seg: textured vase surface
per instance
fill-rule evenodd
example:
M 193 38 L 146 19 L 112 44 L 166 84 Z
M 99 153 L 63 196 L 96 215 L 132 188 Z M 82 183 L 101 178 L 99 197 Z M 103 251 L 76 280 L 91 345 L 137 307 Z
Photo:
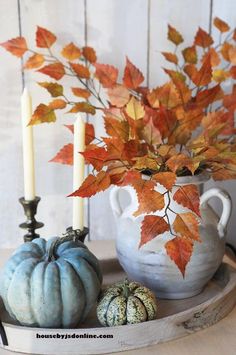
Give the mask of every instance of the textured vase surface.
M 187 265 L 184 278 L 177 267 L 167 254 L 164 246 L 167 241 L 174 237 L 168 231 L 139 248 L 141 233 L 141 224 L 145 214 L 134 218 L 133 213 L 138 209 L 138 202 L 135 190 L 130 186 L 124 187 L 114 187 L 110 195 L 110 199 L 113 212 L 115 216 L 117 228 L 116 248 L 119 261 L 130 279 L 140 282 L 154 291 L 158 298 L 177 299 L 191 297 L 201 292 L 203 288 L 212 277 L 220 265 L 222 261 L 225 249 L 226 228 L 231 212 L 231 201 L 229 195 L 224 191 L 218 188 L 213 188 L 207 191 L 200 198 L 201 222 L 199 229 L 202 242 L 195 242 L 193 252 L 190 261 Z M 208 176 L 197 176 L 193 177 L 184 177 L 178 178 L 176 184 L 180 186 L 191 184 L 195 184 L 199 187 L 208 180 Z M 216 214 L 208 202 L 213 197 L 217 197 L 221 200 L 223 207 L 221 217 Z M 176 213 L 182 213 L 189 212 L 188 209 L 178 204 L 172 198 L 170 206 Z M 156 190 L 162 193 L 166 190 L 159 184 Z M 170 213 L 170 223 L 173 223 L 175 215 Z M 162 216 L 164 210 L 154 214 Z M 174 187 L 173 193 L 175 193 L 179 187 Z M 122 198 L 126 200 L 124 205 Z M 127 196 L 129 200 L 127 203 Z

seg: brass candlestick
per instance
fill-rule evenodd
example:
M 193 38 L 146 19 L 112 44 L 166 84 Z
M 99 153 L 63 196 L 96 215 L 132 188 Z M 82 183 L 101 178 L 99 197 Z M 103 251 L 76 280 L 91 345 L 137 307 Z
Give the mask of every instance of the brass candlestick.
M 40 200 L 40 199 L 41 198 L 36 196 L 34 200 L 27 200 L 23 197 L 20 198 L 19 201 L 23 207 L 24 208 L 24 212 L 27 218 L 27 221 L 19 225 L 19 227 L 23 229 L 27 229 L 28 231 L 24 236 L 24 242 L 29 242 L 36 238 L 39 238 L 39 234 L 35 234 L 35 230 L 44 226 L 45 225 L 41 222 L 37 222 L 35 218 L 35 216 L 37 212 L 37 207 Z
M 71 237 L 72 240 L 78 240 L 82 242 L 84 242 L 85 238 L 88 234 L 89 233 L 89 229 L 86 227 L 85 226 L 83 230 L 77 229 L 78 230 L 73 230 L 72 227 L 68 227 L 65 234 L 62 235 L 66 237 Z

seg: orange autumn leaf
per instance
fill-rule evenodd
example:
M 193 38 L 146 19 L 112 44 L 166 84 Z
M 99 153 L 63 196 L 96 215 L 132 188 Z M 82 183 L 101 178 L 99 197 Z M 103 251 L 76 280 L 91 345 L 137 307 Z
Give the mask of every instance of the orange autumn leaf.
M 185 213 L 183 213 L 177 214 L 175 220 L 173 224 L 173 227 L 176 233 L 183 237 L 187 238 L 194 241 L 200 241 L 199 227 L 199 223 L 197 219 L 193 213 L 189 212 Z
M 200 199 L 199 192 L 197 186 L 190 184 L 192 185 L 189 185 L 181 186 L 174 195 L 173 198 L 177 203 L 189 209 L 195 213 L 200 217 L 201 217 L 200 210 Z
M 54 110 L 59 109 L 63 109 L 67 106 L 67 102 L 63 101 L 65 100 L 60 99 L 56 99 L 52 101 L 48 104 L 48 106 L 49 108 Z
M 185 82 L 186 78 L 182 73 L 172 70 L 165 69 L 165 71 L 170 77 L 179 95 L 181 101 L 183 105 L 189 101 L 191 97 L 191 91 L 189 87 L 187 86 Z
M 223 98 L 223 92 L 220 85 L 215 85 L 215 86 L 209 89 L 206 89 L 201 91 L 197 93 L 196 98 L 196 102 L 197 106 L 204 108 L 209 107 L 207 106 L 211 104 L 214 102 Z
M 85 66 L 81 64 L 74 63 L 70 63 L 70 65 L 73 70 L 76 74 L 77 75 L 81 78 L 84 79 L 88 79 L 90 78 L 90 74 L 89 69 Z
M 208 56 L 210 56 L 210 60 L 211 64 L 212 67 L 216 67 L 221 64 L 221 59 L 219 53 L 214 49 L 216 48 L 210 47 L 204 54 L 201 59 L 202 64 Z
M 120 160 L 123 152 L 124 147 L 124 143 L 117 137 L 110 137 L 108 138 L 103 138 L 104 143 L 106 144 L 106 148 L 110 155 L 110 159 L 113 160 Z
M 91 94 L 90 93 L 88 90 L 82 88 L 72 87 L 71 89 L 74 95 L 78 97 L 83 97 L 81 98 L 87 99 L 89 98 Z
M 81 112 L 88 113 L 94 115 L 96 112 L 95 107 L 90 104 L 86 102 L 77 102 L 79 103 L 75 103 L 72 108 L 67 112 L 70 113 L 74 113 Z
M 206 31 L 199 27 L 198 31 L 197 32 L 194 40 L 194 44 L 204 48 L 206 48 L 213 44 L 213 40 L 210 34 L 209 35 Z
M 216 28 L 221 32 L 223 33 L 229 31 L 230 29 L 229 25 L 224 21 L 217 17 L 215 17 L 213 23 Z
M 117 161 L 115 162 L 110 162 L 110 164 L 108 166 L 107 171 L 110 175 L 110 177 L 113 184 L 114 181 L 114 184 L 118 185 L 122 185 L 123 183 L 123 179 L 125 176 L 126 171 L 127 173 L 127 169 L 122 162 Z
M 159 108 L 160 106 L 160 101 L 159 96 L 158 94 L 160 89 L 158 88 L 154 88 L 156 89 L 152 89 L 148 94 L 147 97 L 148 101 L 152 108 Z
M 138 193 L 138 198 L 139 206 L 137 210 L 132 214 L 136 217 L 142 214 L 156 212 L 157 210 L 161 210 L 165 207 L 164 195 L 160 193 L 157 191 L 150 189 L 147 184 L 143 185 L 142 189 L 138 188 L 137 195 Z
M 229 49 L 229 56 L 230 62 L 234 65 L 236 65 L 236 46 L 232 47 Z
M 236 179 L 236 165 L 231 164 L 231 165 L 226 167 L 224 164 L 221 164 L 213 163 L 212 166 L 213 171 L 212 176 L 214 180 L 219 181 Z
M 233 45 L 227 42 L 224 42 L 222 46 L 221 47 L 220 51 L 223 57 L 226 61 L 230 62 L 229 51 L 230 53 L 230 51 L 233 47 Z
M 93 124 L 87 123 L 86 121 L 85 128 L 85 144 L 88 145 L 94 140 L 95 136 L 95 132 Z
M 232 66 L 230 69 L 230 74 L 233 79 L 236 79 L 236 66 Z
M 48 106 L 44 104 L 39 104 L 41 105 L 38 105 L 33 114 L 31 119 L 29 123 L 31 125 L 35 125 L 37 124 L 54 122 L 56 121 L 55 111 Z
M 197 62 L 197 54 L 196 47 L 194 46 L 189 47 L 185 48 L 182 52 L 185 62 L 192 64 L 196 64 Z
M 104 171 L 100 171 L 96 176 L 89 174 L 79 189 L 75 191 L 71 194 L 68 196 L 90 197 L 94 195 L 99 192 L 103 191 L 109 187 L 111 182 L 109 174 L 108 174 Z
M 176 148 L 172 146 L 167 144 L 162 144 L 157 150 L 158 155 L 159 155 L 164 158 L 168 159 L 172 156 L 176 155 L 177 153 Z
M 155 211 L 163 209 L 165 204 L 164 195 L 160 194 L 159 192 L 154 190 L 155 182 L 150 180 L 146 180 L 142 178 L 140 173 L 136 171 L 129 171 L 126 175 L 123 182 L 124 185 L 132 185 L 136 192 L 138 197 L 138 210 L 132 214 L 136 217 L 141 214 L 146 213 L 156 212 Z
M 86 46 L 82 48 L 82 53 L 85 59 L 89 61 L 91 63 L 95 63 L 97 59 L 96 53 L 94 49 L 92 47 Z
M 105 163 L 106 160 L 109 159 L 109 153 L 103 147 L 99 147 L 95 146 L 90 149 L 86 150 L 85 152 L 81 153 L 84 157 L 86 162 L 90 164 L 98 171 L 100 171 L 103 167 Z
M 184 67 L 184 71 L 192 81 L 195 79 L 193 79 L 198 73 L 198 71 L 195 65 L 193 64 L 186 64 Z
M 236 40 L 236 29 L 234 29 L 232 38 L 235 42 Z
M 111 164 L 112 173 L 111 171 L 110 176 L 111 184 L 119 186 L 122 184 L 122 180 L 125 173 L 125 169 L 124 167 L 120 169 L 121 171 L 122 172 L 114 173 L 115 168 L 113 169 Z
M 40 54 L 36 53 L 37 54 L 32 55 L 26 62 L 24 66 L 25 69 L 32 69 L 40 67 L 44 62 L 44 56 Z
M 185 274 L 185 270 L 187 265 L 190 260 L 193 250 L 193 244 L 190 240 L 183 238 L 179 237 L 175 237 L 175 238 L 169 241 L 165 244 L 165 248 L 167 253 L 169 256 L 174 262 L 179 269 L 183 276 L 184 278 Z
M 114 87 L 117 81 L 118 75 L 118 69 L 111 65 L 110 65 L 95 63 L 94 65 L 96 69 L 95 75 L 104 88 L 110 88 Z
M 149 180 L 143 179 L 141 173 L 137 171 L 133 170 L 129 171 L 128 171 L 124 180 L 124 184 L 131 184 L 134 188 L 136 190 L 137 194 L 142 194 L 145 189 L 146 192 L 150 191 L 153 191 L 155 186 L 155 182 L 151 180 Z
M 183 167 L 187 167 L 193 174 L 193 168 L 194 168 L 192 160 L 188 157 L 181 153 L 177 155 L 174 155 L 170 158 L 167 160 L 166 164 L 172 172 L 176 173 L 176 171 L 183 168 Z
M 164 138 L 169 137 L 176 123 L 176 116 L 173 111 L 169 110 L 162 106 L 160 108 L 154 117 L 152 117 L 153 123 L 153 124 L 159 131 L 161 135 L 160 139 L 160 143 Z M 147 114 L 147 109 L 146 112 Z
M 230 111 L 231 110 L 235 110 L 236 108 L 236 84 L 234 84 L 232 91 L 233 92 L 229 94 L 224 96 L 223 100 L 223 104 L 225 108 L 226 108 Z
M 126 64 L 123 77 L 123 84 L 129 89 L 134 89 L 138 88 L 143 81 L 144 81 L 144 77 L 141 71 L 130 61 L 128 57 L 126 57 Z
M 168 39 L 176 45 L 176 46 L 182 43 L 183 42 L 183 38 L 181 34 L 173 27 L 170 25 L 168 25 Z
M 153 175 L 153 179 L 158 183 L 165 187 L 167 190 L 171 191 L 174 184 L 175 184 L 176 178 L 177 178 L 175 173 L 169 172 L 160 172 Z
M 163 142 L 161 133 L 158 127 L 154 124 L 153 119 L 151 116 L 148 121 L 149 122 L 145 122 L 145 126 L 144 127 L 140 133 L 140 137 L 142 137 L 146 143 L 150 145 L 150 146 L 162 144 Z
M 143 186 L 143 180 L 140 172 L 139 172 L 135 170 L 128 170 L 125 175 L 123 181 L 122 186 L 132 185 L 135 189 L 136 191 L 141 189 L 137 186 Z M 150 189 L 154 189 L 154 185 L 155 186 L 152 182 L 150 188 Z M 135 188 L 133 185 L 135 182 Z M 141 181 L 141 185 L 140 185 L 140 181 Z
M 26 41 L 24 37 L 17 37 L 2 43 L 0 45 L 12 54 L 18 57 L 22 57 L 24 54 L 28 49 Z
M 150 105 L 154 108 L 159 108 L 161 104 L 167 108 L 173 108 L 177 106 L 181 103 L 180 98 L 174 85 L 171 81 L 167 83 L 154 89 L 148 93 L 147 98 Z
M 125 106 L 129 100 L 130 96 L 130 94 L 128 90 L 125 86 L 118 84 L 117 84 L 113 87 L 108 89 L 107 92 L 109 99 L 110 103 L 114 106 L 119 107 L 119 108 Z
M 233 110 L 236 105 L 234 96 L 234 92 L 233 91 L 231 99 L 234 101 L 229 100 L 228 102 L 225 100 L 231 95 L 225 95 L 223 101 L 225 105 L 226 101 L 228 105 L 224 106 L 230 111 L 226 113 L 223 109 L 223 108 L 220 110 L 207 113 L 203 118 L 202 123 L 202 127 L 204 127 L 205 134 L 206 133 L 211 133 L 211 130 L 218 127 L 218 125 L 224 124 L 226 126 L 231 120 L 229 115 L 230 115 L 231 110 Z
M 104 108 L 103 113 L 104 111 L 105 116 L 107 116 L 120 121 L 126 120 L 125 114 L 122 112 L 124 111 L 119 108 L 114 107 L 110 107 L 108 108 Z
M 221 181 L 228 180 L 232 180 L 236 178 L 236 171 L 234 172 L 231 171 L 226 168 L 221 168 L 223 169 L 219 169 L 215 172 L 213 172 L 212 177 L 215 181 Z
M 152 158 L 147 155 L 145 155 L 145 156 L 132 159 L 136 162 L 135 163 L 133 167 L 135 169 L 143 171 L 144 170 L 151 170 L 156 171 L 158 167 L 158 164 L 156 159 L 154 158 Z
M 203 117 L 202 122 L 202 126 L 204 129 L 204 135 L 208 137 L 213 138 L 219 134 L 220 133 L 222 134 L 225 129 L 228 128 L 228 129 L 233 128 L 234 124 L 233 120 L 231 123 L 230 111 L 225 113 L 225 112 L 221 110 L 219 110 L 215 112 L 210 112 Z M 235 101 L 233 101 L 232 103 L 234 107 L 235 105 Z M 224 99 L 225 101 L 226 97 L 225 95 Z M 230 127 L 231 125 L 232 123 L 232 127 Z
M 53 33 L 46 29 L 39 26 L 37 27 L 36 36 L 36 43 L 37 47 L 42 48 L 50 48 L 55 42 L 57 38 L 56 37 Z
M 139 244 L 139 248 L 141 247 L 159 235 L 163 234 L 169 230 L 169 226 L 165 219 L 161 217 L 152 215 L 148 215 L 150 216 L 145 216 L 143 222 L 142 221 L 141 234 L 141 239 Z
M 188 121 L 184 121 L 183 124 L 179 124 L 176 128 L 174 134 L 171 135 L 168 140 L 168 143 L 172 145 L 176 145 L 178 144 L 182 145 L 186 145 L 189 140 L 191 136 L 191 128 L 188 127 L 188 124 L 192 125 L 191 124 L 190 120 L 186 120 Z M 195 171 L 197 169 L 193 169 L 193 166 L 191 169 Z M 185 126 L 186 124 L 186 128 Z M 196 124 L 195 125 L 196 127 Z
M 188 73 L 191 79 L 196 86 L 203 86 L 208 85 L 211 81 L 212 75 L 211 58 L 210 53 L 205 59 L 202 65 L 199 70 L 196 69 L 190 73 L 190 72 Z
M 122 156 L 123 160 L 127 160 L 130 162 L 132 162 L 134 157 L 138 157 L 143 156 L 146 154 L 148 154 L 148 147 L 146 143 L 141 143 L 138 141 L 134 139 L 132 139 L 127 142 L 124 143 L 124 147 L 123 149 Z
M 176 112 L 176 115 L 178 119 L 179 123 L 179 127 L 176 127 L 180 129 L 180 134 L 182 133 L 186 133 L 190 132 L 194 130 L 200 125 L 203 115 L 203 111 L 201 107 L 194 106 L 191 108 L 190 106 L 188 110 L 185 110 L 180 107 Z M 176 138 L 178 138 L 178 134 L 175 134 Z
M 176 54 L 169 52 L 162 52 L 162 54 L 165 58 L 166 60 L 172 63 L 177 64 L 178 64 L 178 58 Z
M 134 120 L 138 120 L 144 117 L 145 113 L 144 107 L 143 106 L 140 101 L 136 99 L 136 98 L 132 96 L 130 100 L 126 106 L 125 111 L 129 117 L 133 119 Z
M 73 165 L 73 144 L 70 143 L 66 145 L 56 154 L 56 156 L 49 161 L 62 164 Z
M 72 61 L 76 59 L 80 58 L 81 54 L 81 52 L 79 48 L 72 42 L 71 42 L 63 48 L 61 52 L 62 56 L 68 60 Z
M 57 83 L 51 82 L 38 82 L 39 85 L 47 90 L 51 95 L 53 97 L 63 96 L 63 86 Z
M 221 61 L 219 54 L 213 47 L 211 47 L 208 52 L 208 53 L 207 53 L 203 56 L 202 61 L 202 63 L 208 54 L 209 53 L 211 59 L 211 65 L 212 67 L 216 67 L 216 66 L 220 65 Z
M 57 80 L 60 80 L 65 74 L 65 70 L 63 64 L 62 64 L 59 62 L 55 62 L 55 63 L 47 65 L 37 71 L 39 72 L 49 76 Z
M 129 137 L 129 126 L 127 121 L 120 121 L 109 116 L 105 116 L 104 118 L 105 128 L 107 134 L 112 137 L 116 137 L 122 140 L 123 141 L 127 141 Z

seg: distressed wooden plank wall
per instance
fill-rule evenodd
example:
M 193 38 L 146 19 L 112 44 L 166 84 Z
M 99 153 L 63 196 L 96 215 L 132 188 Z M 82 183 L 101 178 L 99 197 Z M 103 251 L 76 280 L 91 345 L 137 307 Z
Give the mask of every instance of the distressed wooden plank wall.
M 162 67 L 164 63 L 161 51 L 171 50 L 171 44 L 167 40 L 167 24 L 170 23 L 182 32 L 187 44 L 191 42 L 198 25 L 209 30 L 211 18 L 218 16 L 235 26 L 236 22 L 236 2 L 232 0 L 170 0 L 66 0 L 1 0 L 0 4 L 1 42 L 21 34 L 29 38 L 29 42 L 33 47 L 36 24 L 47 28 L 56 33 L 62 45 L 72 40 L 82 46 L 86 44 L 96 47 L 100 62 L 110 63 L 120 68 L 124 68 L 126 54 L 142 70 L 146 77 L 146 83 L 152 87 L 163 83 L 166 79 Z M 0 102 L 1 151 L 0 158 L 0 224 L 1 230 L 0 247 L 11 247 L 20 243 L 22 234 L 17 225 L 24 220 L 23 212 L 17 200 L 23 193 L 21 143 L 20 101 L 23 78 L 32 93 L 34 107 L 42 100 L 50 99 L 46 93 L 35 84 L 35 80 L 40 81 L 47 80 L 45 76 L 38 74 L 26 73 L 22 76 L 20 70 L 20 61 L 1 49 L 0 64 L 1 91 Z M 65 116 L 57 123 L 35 127 L 37 192 L 42 198 L 39 208 L 38 219 L 45 223 L 42 233 L 45 237 L 61 233 L 71 224 L 72 201 L 65 196 L 71 192 L 72 180 L 72 168 L 48 163 L 62 145 L 72 140 L 69 132 L 61 127 L 61 122 L 65 122 Z M 87 206 L 86 220 L 90 228 L 90 239 L 115 238 L 115 226 L 109 203 L 109 190 L 92 198 Z M 104 132 L 101 117 L 89 118 L 96 125 L 97 134 Z M 235 182 L 221 183 L 236 199 Z M 233 239 L 236 222 L 232 219 L 229 229 L 229 239 Z M 73 117 L 67 117 L 67 123 L 73 122 Z
M 17 198 L 21 196 L 23 183 L 21 171 L 22 171 L 21 142 L 17 137 L 21 134 L 21 128 L 19 119 L 19 111 L 21 86 L 20 61 L 11 56 L 7 55 L 1 50 L 0 76 L 1 80 L 0 111 L 0 123 L 1 127 L 0 140 L 0 214 L 0 227 L 1 231 L 0 242 L 2 246 L 9 245 L 14 245 L 17 239 L 18 230 L 17 226 L 20 221 L 20 207 Z M 8 1 L 2 1 L 0 5 L 0 21 L 1 25 L 0 40 L 2 42 L 9 38 L 15 37 L 19 33 L 18 18 L 18 7 L 17 0 L 11 0 L 10 5 Z
M 227 240 L 234 244 L 236 247 L 236 220 L 235 216 L 236 210 L 236 182 L 232 180 L 231 181 L 219 182 L 210 181 L 206 184 L 205 189 L 207 189 L 216 185 L 222 188 L 227 191 L 231 196 L 233 204 L 233 212 L 228 227 Z M 218 16 L 226 20 L 231 27 L 234 28 L 236 27 L 236 1 L 232 0 L 226 0 L 222 1 L 220 0 L 212 0 L 212 18 Z M 212 204 L 219 214 L 222 209 L 221 203 L 215 199 Z M 219 34 L 216 29 L 212 28 L 212 34 L 215 39 L 219 41 Z M 230 84 L 225 84 L 228 85 L 228 89 L 230 88 Z M 224 88 L 227 89 L 227 87 Z
M 100 0 L 95 7 L 95 0 L 87 0 L 87 42 L 96 48 L 100 61 L 106 63 L 110 63 L 119 68 L 124 68 L 126 55 L 141 69 L 146 77 L 147 69 L 147 56 L 148 8 L 148 1 L 138 0 L 119 0 L 121 1 Z M 91 238 L 96 239 L 115 238 L 115 224 L 113 218 L 112 212 L 109 205 L 109 190 L 97 195 L 90 200 L 90 222 Z M 96 131 L 100 133 L 103 131 L 102 118 L 97 116 Z

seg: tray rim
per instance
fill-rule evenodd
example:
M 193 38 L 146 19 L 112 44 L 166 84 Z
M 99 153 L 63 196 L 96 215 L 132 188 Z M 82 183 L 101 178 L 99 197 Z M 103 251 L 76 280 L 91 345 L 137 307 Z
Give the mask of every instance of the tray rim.
M 227 263 L 227 267 L 229 268 L 230 279 L 222 290 L 211 298 L 195 306 L 189 308 L 183 311 L 180 311 L 171 315 L 156 319 L 148 321 L 150 323 L 160 322 L 164 319 L 167 320 L 174 317 L 176 315 L 183 316 L 187 313 L 192 309 L 203 308 L 203 305 L 207 306 L 213 302 L 211 301 L 216 301 L 221 298 L 222 294 L 227 294 L 230 290 L 234 288 L 234 285 L 230 283 L 235 279 L 236 282 L 236 269 Z M 138 323 L 134 324 L 128 324 L 120 326 L 112 326 L 110 327 L 106 326 L 86 328 L 46 328 L 32 327 L 17 325 L 2 321 L 2 324 L 8 327 L 16 328 L 21 328 L 29 330 L 39 331 L 43 330 L 44 331 L 59 331 L 57 332 L 66 331 L 81 331 L 88 330 L 86 331 L 96 330 L 109 329 L 113 330 L 120 329 L 124 327 L 131 327 L 140 326 L 147 323 L 147 322 Z M 0 312 L 1 315 L 1 309 Z M 199 295 L 195 296 L 196 297 Z M 172 301 L 174 300 L 169 300 Z

